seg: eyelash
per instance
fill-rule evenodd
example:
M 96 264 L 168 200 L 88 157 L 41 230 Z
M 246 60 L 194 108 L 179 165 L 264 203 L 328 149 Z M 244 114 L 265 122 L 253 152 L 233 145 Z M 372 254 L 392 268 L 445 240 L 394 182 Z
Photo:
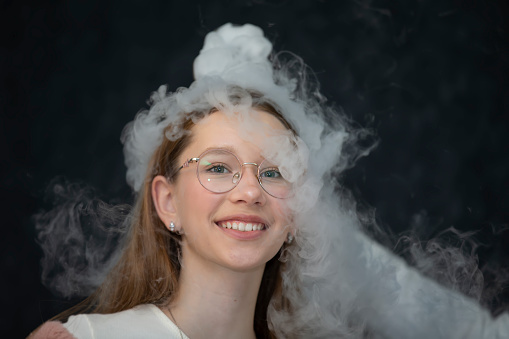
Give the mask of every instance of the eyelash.
M 275 168 L 270 168 L 264 169 L 262 173 L 261 174 L 262 177 L 265 173 L 270 172 L 275 172 L 277 173 L 277 177 L 281 177 L 281 174 L 278 168 L 274 167 Z
M 219 173 L 223 174 L 225 172 L 217 172 L 216 169 L 220 168 L 227 171 L 227 172 L 231 172 L 227 167 L 225 164 L 218 163 L 220 164 L 212 164 L 207 168 L 207 172 L 215 173 Z

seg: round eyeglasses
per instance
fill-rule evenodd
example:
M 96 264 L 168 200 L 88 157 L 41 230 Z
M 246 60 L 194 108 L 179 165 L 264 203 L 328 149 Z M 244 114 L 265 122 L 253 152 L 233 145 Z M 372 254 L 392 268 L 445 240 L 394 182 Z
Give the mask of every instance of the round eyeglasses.
M 259 183 L 263 190 L 273 197 L 282 199 L 286 198 L 290 195 L 292 188 L 292 184 L 285 179 L 280 172 L 278 167 L 272 164 L 267 160 L 263 160 L 260 164 L 254 163 L 243 163 L 238 159 L 236 155 L 228 150 L 220 149 L 212 149 L 206 151 L 196 158 L 189 158 L 177 171 L 177 172 L 186 167 L 193 162 L 197 163 L 196 175 L 199 181 L 204 188 L 214 193 L 225 193 L 235 188 L 242 178 L 243 173 L 242 170 L 245 165 L 250 165 L 257 166 L 257 178 Z

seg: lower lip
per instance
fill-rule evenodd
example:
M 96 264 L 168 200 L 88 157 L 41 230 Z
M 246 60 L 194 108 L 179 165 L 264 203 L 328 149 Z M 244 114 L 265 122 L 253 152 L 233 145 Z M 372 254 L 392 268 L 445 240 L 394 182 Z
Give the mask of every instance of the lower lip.
M 217 227 L 219 228 L 228 235 L 233 238 L 240 240 L 254 240 L 260 238 L 265 230 L 265 229 L 261 230 L 251 231 L 242 231 L 226 228 L 224 228 L 216 224 Z

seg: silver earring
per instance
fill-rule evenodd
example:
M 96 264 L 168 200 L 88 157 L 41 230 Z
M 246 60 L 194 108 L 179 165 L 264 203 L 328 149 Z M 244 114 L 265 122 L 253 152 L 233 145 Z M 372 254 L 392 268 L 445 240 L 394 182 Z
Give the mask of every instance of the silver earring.
M 292 234 L 289 232 L 288 231 L 286 242 L 287 244 L 291 244 L 292 243 L 294 238 Z
M 171 221 L 169 227 L 170 232 L 175 232 L 175 225 L 173 221 Z

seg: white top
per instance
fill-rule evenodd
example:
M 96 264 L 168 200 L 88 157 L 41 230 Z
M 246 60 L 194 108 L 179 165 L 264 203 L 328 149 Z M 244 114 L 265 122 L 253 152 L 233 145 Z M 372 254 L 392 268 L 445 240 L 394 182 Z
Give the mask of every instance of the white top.
M 143 304 L 121 312 L 110 314 L 81 314 L 69 317 L 69 319 L 64 325 L 68 331 L 78 339 L 113 339 L 118 338 L 127 339 L 131 338 L 162 339 L 189 339 L 157 306 L 150 304 Z

